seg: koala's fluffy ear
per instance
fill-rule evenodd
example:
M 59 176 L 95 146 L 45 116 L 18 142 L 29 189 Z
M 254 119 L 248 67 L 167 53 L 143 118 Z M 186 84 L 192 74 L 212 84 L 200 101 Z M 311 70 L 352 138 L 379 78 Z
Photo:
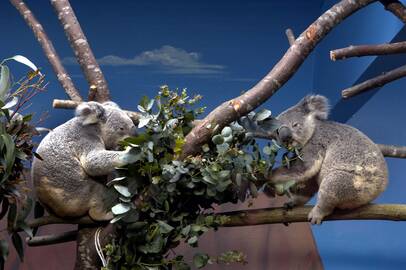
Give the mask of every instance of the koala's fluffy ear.
M 322 120 L 326 120 L 328 117 L 329 111 L 329 107 L 328 100 L 326 97 L 319 95 L 309 95 L 304 98 L 301 103 L 305 107 L 305 111 L 312 114 L 318 119 Z
M 96 123 L 105 121 L 106 117 L 105 116 L 105 111 L 103 107 L 100 103 L 94 102 L 84 102 L 77 106 L 75 113 L 77 117 L 81 117 L 83 121 L 82 120 L 82 125 L 86 126 L 87 125 L 96 124 Z

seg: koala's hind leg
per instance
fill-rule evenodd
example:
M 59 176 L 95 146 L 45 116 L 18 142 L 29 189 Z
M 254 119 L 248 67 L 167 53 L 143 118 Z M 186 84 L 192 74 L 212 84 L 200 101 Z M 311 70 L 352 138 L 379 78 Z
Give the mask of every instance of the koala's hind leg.
M 308 216 L 309 220 L 312 224 L 321 224 L 323 218 L 331 214 L 335 208 L 343 204 L 349 204 L 357 200 L 358 195 L 358 191 L 354 187 L 354 178 L 355 176 L 351 173 L 344 171 L 331 171 L 322 179 L 319 190 L 318 195 L 317 202 L 315 206 L 311 211 Z
M 301 182 L 296 184 L 296 186 L 292 187 L 289 191 L 288 193 L 289 201 L 283 205 L 285 208 L 290 209 L 296 206 L 301 206 L 306 204 L 314 195 L 317 192 L 318 188 L 317 178 L 313 178 L 305 182 Z
M 89 209 L 89 215 L 93 220 L 98 221 L 108 221 L 114 218 L 114 217 L 113 213 L 109 210 L 107 210 L 101 205 L 96 205 L 98 206 L 93 206 L 93 207 Z

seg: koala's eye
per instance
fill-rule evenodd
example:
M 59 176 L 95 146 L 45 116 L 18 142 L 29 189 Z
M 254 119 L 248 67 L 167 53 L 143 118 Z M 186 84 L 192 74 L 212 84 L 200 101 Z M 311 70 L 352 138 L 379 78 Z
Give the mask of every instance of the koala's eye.
M 294 127 L 295 128 L 300 126 L 301 125 L 297 122 L 293 123 L 292 127 Z
M 124 130 L 124 127 L 122 127 L 118 128 L 122 131 Z

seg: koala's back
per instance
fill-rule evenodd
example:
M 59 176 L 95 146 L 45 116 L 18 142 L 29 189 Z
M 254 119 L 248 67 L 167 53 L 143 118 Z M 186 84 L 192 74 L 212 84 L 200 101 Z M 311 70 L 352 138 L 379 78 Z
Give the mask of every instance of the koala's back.
M 319 184 L 324 179 L 329 179 L 333 178 L 333 183 L 328 184 L 330 189 L 336 187 L 338 192 L 333 192 L 347 198 L 341 198 L 342 203 L 336 207 L 343 208 L 353 208 L 371 201 L 377 197 L 386 188 L 388 179 L 387 165 L 379 147 L 360 131 L 350 126 L 330 121 L 320 121 L 319 124 L 311 141 L 321 143 L 325 150 L 323 165 L 318 177 Z
M 47 209 L 56 214 L 64 217 L 85 215 L 88 210 L 88 206 L 93 198 L 89 197 L 89 194 L 102 194 L 98 191 L 104 188 L 101 184 L 91 179 L 84 171 L 80 162 L 80 155 L 87 146 L 81 144 L 85 135 L 78 127 L 77 119 L 74 118 L 56 128 L 43 139 L 37 149 L 37 153 L 41 156 L 42 160 L 35 158 L 32 167 L 32 177 L 36 191 L 38 197 Z

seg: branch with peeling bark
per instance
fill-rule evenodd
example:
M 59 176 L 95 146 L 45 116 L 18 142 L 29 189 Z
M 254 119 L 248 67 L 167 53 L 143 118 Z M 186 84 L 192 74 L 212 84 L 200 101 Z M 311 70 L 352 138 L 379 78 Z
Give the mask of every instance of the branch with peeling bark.
M 343 90 L 342 93 L 342 97 L 345 98 L 349 98 L 369 90 L 374 89 L 378 87 L 381 87 L 388 83 L 396 80 L 406 76 L 406 65 L 405 65 L 398 68 L 394 69 L 376 77 L 363 82 Z
M 386 55 L 402 53 L 406 53 L 406 42 L 399 42 L 395 43 L 387 44 L 371 45 L 367 45 L 351 46 L 344 48 L 334 50 L 330 51 L 330 57 L 332 61 L 340 60 L 352 57 L 356 57 L 376 55 Z
M 68 0 L 50 0 L 58 16 L 58 18 L 63 28 L 73 50 L 76 58 L 89 84 L 90 88 L 95 86 L 97 88 L 97 92 L 95 96 L 95 100 L 101 102 L 110 100 L 110 96 L 107 82 L 104 77 L 99 65 L 96 60 L 94 55 L 77 19 L 75 14 Z
M 365 6 L 375 1 L 371 0 L 361 0 L 357 1 L 347 0 L 342 0 L 328 10 L 306 29 L 295 41 L 282 58 L 266 76 L 252 88 L 240 96 L 224 103 L 211 112 L 208 116 L 187 135 L 181 158 L 198 153 L 205 142 L 208 141 L 213 134 L 213 130 L 217 125 L 221 128 L 258 107 L 268 99 L 290 79 L 315 47 L 331 30 L 343 20 L 352 14 Z
M 63 66 L 57 53 L 51 41 L 44 30 L 42 26 L 25 3 L 21 0 L 10 0 L 10 1 L 23 17 L 27 24 L 32 30 L 36 38 L 40 44 L 44 52 L 56 75 L 59 82 L 62 86 L 65 91 L 71 99 L 78 102 L 83 101 L 78 91 L 74 85 L 71 78 Z

